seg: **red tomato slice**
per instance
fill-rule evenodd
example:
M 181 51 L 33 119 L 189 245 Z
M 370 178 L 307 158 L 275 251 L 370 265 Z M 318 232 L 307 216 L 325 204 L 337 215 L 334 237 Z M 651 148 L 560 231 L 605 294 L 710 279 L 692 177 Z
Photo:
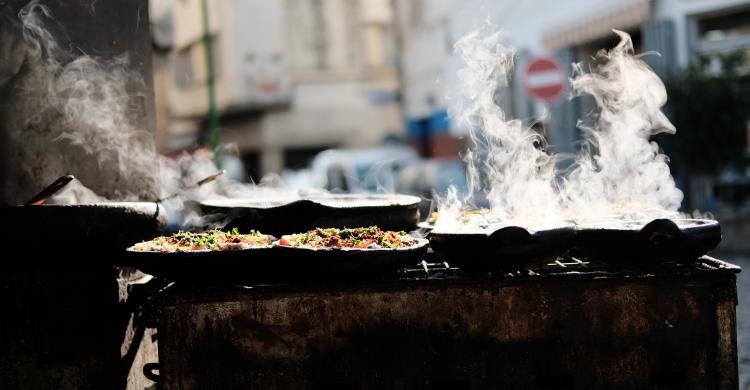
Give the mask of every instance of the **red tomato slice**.
M 279 245 L 286 246 L 291 246 L 291 243 L 287 240 L 285 236 L 282 236 L 280 240 L 279 241 Z

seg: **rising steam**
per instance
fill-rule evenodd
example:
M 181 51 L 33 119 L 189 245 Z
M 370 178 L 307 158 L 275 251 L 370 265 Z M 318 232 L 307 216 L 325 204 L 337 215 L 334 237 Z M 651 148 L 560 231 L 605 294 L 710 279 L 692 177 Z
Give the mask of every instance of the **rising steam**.
M 74 52 L 71 48 L 62 46 L 59 40 L 66 35 L 60 31 L 49 8 L 34 0 L 22 8 L 17 18 L 27 70 L 20 73 L 14 86 L 16 109 L 3 118 L 18 152 L 22 177 L 34 177 L 41 183 L 35 183 L 35 191 L 62 174 L 73 174 L 80 178 L 50 199 L 48 203 L 90 203 L 117 200 L 154 200 L 174 194 L 181 195 L 170 200 L 168 207 L 186 213 L 194 211 L 185 205 L 185 201 L 205 198 L 219 192 L 216 183 L 194 188 L 196 181 L 216 172 L 211 155 L 201 153 L 191 156 L 186 154 L 173 159 L 162 157 L 156 151 L 152 134 L 138 125 L 146 98 L 138 94 L 146 88 L 142 75 L 131 69 L 128 57 L 123 55 L 105 59 Z M 95 187 L 97 192 L 87 188 L 83 183 Z M 40 173 L 47 176 L 41 178 L 35 177 Z
M 53 35 L 54 19 L 49 9 L 35 0 L 23 7 L 14 23 L 18 23 L 24 64 L 15 77 L 9 100 L 14 102 L 14 108 L 3 113 L 2 118 L 19 165 L 10 182 L 32 182 L 25 188 L 17 188 L 22 193 L 50 182 L 61 174 L 74 174 L 88 184 L 99 184 L 97 191 L 114 200 L 156 199 L 158 192 L 158 160 L 151 133 L 137 125 L 143 115 L 144 97 L 134 92 L 145 90 L 144 81 L 139 74 L 128 69 L 129 59 L 124 55 L 111 58 L 96 58 L 62 45 L 54 35 L 64 36 L 64 31 Z M 79 202 L 98 201 L 98 197 L 83 197 Z
M 683 197 L 670 174 L 667 156 L 660 153 L 658 144 L 649 141 L 649 137 L 660 132 L 666 132 L 674 134 L 676 130 L 660 110 L 667 100 L 666 90 L 662 82 L 640 57 L 634 55 L 632 41 L 628 34 L 615 30 L 621 39 L 620 43 L 609 52 L 602 50 L 596 55 L 600 64 L 594 66 L 591 73 L 586 73 L 580 65 L 575 65 L 571 85 L 577 95 L 591 95 L 598 106 L 597 114 L 587 122 L 579 121 L 578 127 L 584 131 L 587 146 L 578 157 L 576 166 L 570 174 L 563 196 L 571 216 L 610 213 L 619 214 L 626 213 L 652 217 L 674 214 L 678 209 Z
M 554 160 L 542 149 L 543 139 L 539 134 L 524 126 L 520 120 L 507 120 L 497 101 L 497 90 L 506 86 L 513 63 L 514 50 L 502 44 L 499 32 L 483 35 L 477 30 L 457 41 L 455 50 L 465 62 L 465 66 L 458 72 L 459 87 L 452 99 L 455 103 L 452 114 L 460 126 L 467 128 L 475 146 L 466 156 L 469 175 L 469 196 L 479 191 L 486 195 L 494 218 L 502 220 L 524 220 L 525 224 L 550 218 L 559 212 L 560 207 L 554 182 Z M 452 190 L 448 197 L 450 201 L 441 211 L 455 214 L 458 209 L 456 193 Z M 463 200 L 471 203 L 471 198 Z M 450 218 L 439 218 L 444 221 Z
M 542 137 L 516 120 L 507 120 L 496 99 L 498 88 L 505 87 L 512 67 L 513 50 L 502 44 L 498 33 L 486 34 L 476 31 L 460 39 L 454 48 L 465 63 L 459 74 L 458 100 L 452 113 L 458 124 L 469 128 L 474 147 L 467 156 L 468 174 L 472 190 L 480 190 L 489 200 L 490 210 L 466 212 L 472 208 L 474 192 L 470 192 L 468 198 L 460 200 L 453 190 L 440 205 L 441 215 L 435 230 L 480 229 L 512 224 L 534 229 L 557 224 L 582 223 L 605 215 L 611 218 L 671 217 L 676 215 L 682 196 L 670 174 L 667 158 L 648 137 L 663 131 L 674 133 L 675 129 L 660 110 L 667 98 L 663 83 L 641 59 L 633 53 L 632 41 L 625 32 L 615 31 L 622 40 L 613 50 L 600 52 L 590 73 L 577 64 L 571 83 L 575 96 L 591 95 L 599 110 L 587 121 L 580 121 L 579 126 L 584 132 L 584 147 L 576 158 L 573 168 L 566 173 L 555 171 L 555 158 L 544 151 Z

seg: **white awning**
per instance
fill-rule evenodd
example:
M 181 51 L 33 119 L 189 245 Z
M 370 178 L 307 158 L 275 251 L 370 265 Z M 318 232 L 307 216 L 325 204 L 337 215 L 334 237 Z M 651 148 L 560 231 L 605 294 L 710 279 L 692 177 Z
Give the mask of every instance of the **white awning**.
M 576 46 L 602 38 L 610 34 L 612 29 L 627 30 L 635 28 L 648 21 L 651 15 L 651 0 L 632 0 L 625 2 L 613 2 L 610 4 L 624 4 L 612 11 L 601 12 L 588 15 L 584 15 L 575 22 L 549 30 L 544 35 L 544 43 L 546 47 L 553 50 L 572 46 Z

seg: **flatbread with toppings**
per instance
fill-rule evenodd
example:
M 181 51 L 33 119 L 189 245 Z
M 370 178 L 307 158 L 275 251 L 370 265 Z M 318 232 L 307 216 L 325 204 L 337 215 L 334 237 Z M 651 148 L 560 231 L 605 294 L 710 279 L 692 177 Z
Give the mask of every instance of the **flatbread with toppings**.
M 420 244 L 419 239 L 409 236 L 406 232 L 384 231 L 375 226 L 360 228 L 346 228 L 342 229 L 332 228 L 316 228 L 305 233 L 286 235 L 279 240 L 278 244 L 282 246 L 315 249 L 335 248 L 342 249 L 396 249 L 413 247 Z
M 227 233 L 220 230 L 212 230 L 200 233 L 180 232 L 167 236 L 158 237 L 149 241 L 138 243 L 128 249 L 138 252 L 182 252 L 205 251 L 216 251 L 239 250 L 264 247 L 269 247 L 272 241 L 271 237 L 255 231 L 245 234 L 240 234 L 236 227 Z

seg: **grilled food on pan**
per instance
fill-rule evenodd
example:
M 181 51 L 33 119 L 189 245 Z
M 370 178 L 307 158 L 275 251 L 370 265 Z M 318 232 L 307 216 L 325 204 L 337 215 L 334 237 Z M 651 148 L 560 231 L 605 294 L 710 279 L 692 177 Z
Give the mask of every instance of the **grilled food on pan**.
M 215 251 L 238 250 L 270 246 L 272 240 L 270 236 L 253 231 L 248 234 L 240 234 L 235 227 L 232 231 L 226 232 L 218 230 L 212 230 L 201 233 L 179 232 L 169 236 L 158 237 L 152 240 L 135 244 L 130 249 L 134 251 L 145 252 L 179 252 L 202 251 Z
M 391 231 L 384 231 L 375 226 L 360 228 L 346 228 L 342 229 L 332 228 L 317 228 L 304 233 L 288 235 L 283 236 L 277 244 L 289 247 L 298 247 L 314 249 L 332 248 L 347 249 L 395 249 L 412 247 L 419 244 L 419 240 L 402 231 L 397 232 Z

